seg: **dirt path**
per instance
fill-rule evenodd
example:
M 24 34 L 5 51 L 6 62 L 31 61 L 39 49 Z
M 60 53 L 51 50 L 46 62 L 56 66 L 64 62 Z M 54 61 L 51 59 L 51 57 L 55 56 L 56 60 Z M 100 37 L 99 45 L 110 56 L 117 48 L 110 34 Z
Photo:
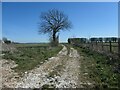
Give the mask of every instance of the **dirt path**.
M 71 48 L 70 51 L 70 53 L 68 57 L 67 58 L 66 64 L 65 62 L 63 66 L 64 66 L 64 67 L 62 71 L 61 70 L 60 79 L 59 77 L 58 82 L 61 82 L 55 86 L 59 87 L 57 88 L 72 88 L 81 87 L 79 83 L 79 74 L 80 68 L 79 70 L 80 64 L 79 62 L 80 58 L 80 57 L 75 49 Z
M 12 83 L 8 82 L 10 81 L 10 79 L 7 83 L 6 79 L 3 79 L 3 85 L 6 87 L 10 87 L 17 88 L 21 87 L 22 88 L 33 88 L 48 87 L 65 88 L 75 88 L 82 87 L 80 78 L 79 79 L 80 71 L 80 57 L 76 50 L 74 48 L 70 48 L 70 52 L 68 55 L 68 51 L 66 47 L 64 45 L 63 48 L 58 54 L 56 57 L 49 58 L 48 61 L 47 61 L 43 64 L 28 72 L 25 72 L 25 75 L 21 78 L 17 79 L 14 77 L 11 78 L 12 81 L 13 79 Z M 10 75 L 13 75 L 17 77 L 17 73 L 16 75 L 14 71 L 14 74 L 11 73 Z M 5 73 L 4 71 L 3 73 Z M 7 75 L 6 77 L 8 77 Z

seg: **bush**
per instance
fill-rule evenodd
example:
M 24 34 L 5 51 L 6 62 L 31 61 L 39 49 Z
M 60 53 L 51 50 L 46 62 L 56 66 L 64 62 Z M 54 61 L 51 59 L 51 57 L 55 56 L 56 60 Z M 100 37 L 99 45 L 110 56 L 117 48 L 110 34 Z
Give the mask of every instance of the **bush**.
M 2 41 L 3 39 L 4 43 L 9 44 L 11 43 L 11 41 L 4 37 L 3 37 Z
M 58 42 L 51 41 L 50 44 L 52 47 L 57 46 L 58 46 Z
M 58 40 L 54 41 L 52 41 L 54 40 L 50 38 L 50 44 L 52 47 L 57 46 L 58 46 L 59 43 Z

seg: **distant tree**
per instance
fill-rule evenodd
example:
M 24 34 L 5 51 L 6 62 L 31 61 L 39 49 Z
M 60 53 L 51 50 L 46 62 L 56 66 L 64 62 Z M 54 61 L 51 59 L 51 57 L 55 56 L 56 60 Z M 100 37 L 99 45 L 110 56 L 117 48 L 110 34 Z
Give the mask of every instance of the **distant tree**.
M 107 42 L 107 40 L 108 39 L 104 38 L 104 42 Z
M 108 42 L 112 40 L 110 39 L 112 38 L 108 37 L 103 39 L 105 40 L 103 41 Z
M 70 38 L 68 38 L 68 43 L 71 44 Z
M 118 38 L 116 37 L 111 37 L 111 41 L 116 42 L 117 42 Z
M 87 42 L 87 38 L 80 38 L 80 42 L 82 43 L 86 43 Z
M 39 31 L 39 32 L 44 34 L 48 33 L 52 36 L 49 38 L 52 38 L 52 41 L 54 45 L 57 45 L 59 41 L 57 40 L 60 40 L 56 37 L 60 37 L 55 35 L 59 32 L 61 31 L 59 30 L 67 30 L 71 28 L 71 24 L 69 20 L 68 21 L 68 16 L 66 16 L 63 12 L 56 9 L 52 9 L 47 12 L 41 13 L 41 17 L 40 15 L 41 21 Z
M 99 38 L 98 39 L 99 42 L 103 42 L 103 38 L 101 37 Z
M 8 38 L 4 37 L 1 39 L 5 42 L 8 40 L 6 39 Z
M 3 43 L 9 44 L 12 42 L 5 37 L 4 37 L 1 39 L 5 42 Z
M 99 39 L 97 38 L 90 38 L 90 41 L 93 42 L 97 41 Z

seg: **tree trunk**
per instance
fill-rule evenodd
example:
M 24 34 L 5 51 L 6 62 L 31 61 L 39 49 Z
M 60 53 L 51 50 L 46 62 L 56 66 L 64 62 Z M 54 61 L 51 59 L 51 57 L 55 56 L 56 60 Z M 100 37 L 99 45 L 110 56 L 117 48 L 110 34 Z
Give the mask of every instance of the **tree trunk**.
M 53 42 L 56 42 L 56 33 L 57 32 L 53 31 Z

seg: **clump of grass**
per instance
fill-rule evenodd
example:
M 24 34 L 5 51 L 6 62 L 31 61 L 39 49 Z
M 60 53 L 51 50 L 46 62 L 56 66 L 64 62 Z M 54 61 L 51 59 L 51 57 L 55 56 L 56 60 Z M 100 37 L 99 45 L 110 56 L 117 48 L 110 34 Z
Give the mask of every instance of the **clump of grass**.
M 23 46 L 18 47 L 17 45 L 17 51 L 13 52 L 14 53 L 9 52 L 5 52 L 5 56 L 4 54 L 3 58 L 8 60 L 11 59 L 9 60 L 14 60 L 17 65 L 18 63 L 18 66 L 13 69 L 19 73 L 23 73 L 24 72 L 32 69 L 38 65 L 42 63 L 47 59 L 51 57 L 56 55 L 62 48 L 62 46 L 55 47 L 51 47 L 47 45 L 43 45 L 39 46 L 35 45 L 34 47 L 34 45 L 28 46 L 27 45 L 25 46 L 21 47 Z
M 81 65 L 83 71 L 84 73 L 84 71 L 88 73 L 89 77 L 90 78 L 94 81 L 95 81 L 96 84 L 95 85 L 96 88 L 116 88 L 116 89 L 120 88 L 119 80 L 120 76 L 120 73 L 118 72 L 114 72 L 114 70 L 115 66 L 119 63 L 118 61 L 120 60 L 114 60 L 113 57 L 111 61 L 110 57 L 108 57 L 102 54 L 100 54 L 96 52 L 90 50 L 86 48 L 75 47 L 78 51 L 80 54 L 81 55 L 83 56 L 84 60 L 81 61 L 82 64 Z
M 63 66 L 64 65 L 60 65 L 56 66 L 52 72 L 50 72 L 48 77 L 52 77 L 52 79 L 55 75 L 58 76 L 59 76 L 59 72 L 62 70 Z
M 47 89 L 51 90 L 54 90 L 55 89 L 55 85 L 52 85 L 46 84 L 42 86 L 42 90 L 49 90 Z
M 50 72 L 48 77 L 52 77 L 52 78 L 56 75 L 58 75 L 58 72 L 57 71 L 53 71 L 51 72 Z

